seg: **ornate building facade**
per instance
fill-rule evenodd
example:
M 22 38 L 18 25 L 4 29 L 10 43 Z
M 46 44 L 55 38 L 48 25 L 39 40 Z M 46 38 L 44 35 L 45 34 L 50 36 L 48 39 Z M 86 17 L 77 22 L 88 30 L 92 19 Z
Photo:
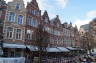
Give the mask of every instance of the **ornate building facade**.
M 35 40 L 34 36 L 35 32 L 36 29 L 41 22 L 41 11 L 38 6 L 38 4 L 36 0 L 32 0 L 31 2 L 27 4 L 26 12 L 27 10 L 26 15 L 26 41 L 25 39 L 26 43 L 26 44 L 33 45 L 37 46 L 36 45 L 36 44 L 34 40 Z
M 0 55 L 4 54 L 1 52 L 3 52 L 2 49 L 3 37 L 3 24 L 5 17 L 6 13 L 7 5 L 4 0 L 0 0 Z
M 4 43 L 3 45 L 4 49 L 4 56 L 7 57 L 24 56 L 22 55 L 24 55 L 23 50 L 25 49 L 22 49 L 27 47 L 24 46 L 25 40 L 25 32 L 26 18 L 26 9 L 25 9 L 23 0 L 13 0 L 12 2 L 8 2 L 8 7 L 6 11 L 6 16 L 5 17 L 3 30 L 4 36 L 4 41 L 3 39 Z M 14 45 L 13 47 L 11 46 Z
M 4 21 L 3 30 L 4 36 L 4 40 L 2 41 L 4 41 L 3 45 L 4 49 L 4 57 L 26 57 L 29 62 L 33 62 L 32 61 L 34 55 L 34 51 L 38 50 L 35 40 L 36 40 L 34 33 L 35 35 L 35 30 L 37 29 L 39 24 L 42 24 L 44 29 L 44 30 L 48 32 L 49 38 L 48 38 L 49 40 L 47 48 L 48 47 L 56 47 L 54 48 L 61 47 L 66 47 L 64 48 L 71 47 L 80 47 L 79 34 L 77 27 L 73 27 L 72 24 L 73 23 L 67 24 L 66 22 L 63 24 L 62 25 L 58 15 L 56 15 L 56 17 L 52 19 L 49 18 L 47 11 L 46 10 L 42 16 L 41 14 L 41 10 L 39 8 L 38 4 L 36 0 L 32 0 L 31 2 L 27 3 L 26 9 L 23 1 L 24 0 L 14 0 L 10 2 L 9 1 L 7 7 L 8 7 L 6 11 L 6 15 L 5 13 L 2 14 L 4 14 L 3 16 L 5 17 Z

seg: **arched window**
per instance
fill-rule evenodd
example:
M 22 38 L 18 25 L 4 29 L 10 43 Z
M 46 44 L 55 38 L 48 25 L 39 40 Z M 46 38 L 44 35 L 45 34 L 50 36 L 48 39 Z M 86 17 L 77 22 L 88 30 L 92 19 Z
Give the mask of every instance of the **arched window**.
M 18 17 L 18 24 L 23 24 L 23 17 L 24 16 L 20 15 Z

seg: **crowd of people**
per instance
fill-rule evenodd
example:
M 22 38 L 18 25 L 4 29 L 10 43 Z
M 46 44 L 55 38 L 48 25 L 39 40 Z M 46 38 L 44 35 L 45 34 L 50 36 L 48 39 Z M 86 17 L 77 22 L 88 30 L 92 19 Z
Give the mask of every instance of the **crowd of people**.
M 95 63 L 96 61 L 93 57 L 85 56 L 76 56 L 74 57 L 61 57 L 53 58 L 51 57 L 44 60 L 42 61 L 45 63 L 93 63 L 91 62 Z
M 74 59 L 75 61 L 74 57 L 73 59 L 68 57 L 67 58 L 61 57 L 57 57 L 59 58 L 46 58 L 48 59 L 44 60 L 44 63 L 74 63 Z

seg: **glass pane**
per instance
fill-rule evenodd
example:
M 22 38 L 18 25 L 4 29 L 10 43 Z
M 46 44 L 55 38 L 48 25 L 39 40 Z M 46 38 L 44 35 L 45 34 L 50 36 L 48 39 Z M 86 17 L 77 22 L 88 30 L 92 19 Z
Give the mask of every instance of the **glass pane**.
M 10 16 L 8 18 L 10 22 L 14 22 L 15 20 L 15 13 L 14 12 L 10 12 L 8 16 Z
M 10 32 L 10 37 L 9 35 L 10 39 L 12 36 L 12 32 Z
M 17 29 L 17 33 L 21 33 L 21 29 Z
M 21 16 L 18 16 L 18 24 L 22 24 L 23 20 L 23 16 L 19 15 Z
M 13 31 L 13 28 L 9 27 L 8 26 L 7 32 L 9 32 Z
M 18 39 L 18 34 L 16 34 L 16 39 Z
M 17 4 L 16 7 L 16 9 L 20 9 L 20 4 Z
M 28 21 L 28 23 L 26 24 L 31 25 L 31 18 L 29 16 Z

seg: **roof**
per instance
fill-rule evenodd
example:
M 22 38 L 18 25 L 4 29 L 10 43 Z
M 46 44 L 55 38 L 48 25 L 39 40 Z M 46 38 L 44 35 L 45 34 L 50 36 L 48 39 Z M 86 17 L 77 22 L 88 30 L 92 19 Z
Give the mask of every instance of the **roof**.
M 56 17 L 50 20 L 50 23 L 53 24 L 58 24 L 56 23 L 61 24 L 60 20 L 58 15 L 56 15 Z

